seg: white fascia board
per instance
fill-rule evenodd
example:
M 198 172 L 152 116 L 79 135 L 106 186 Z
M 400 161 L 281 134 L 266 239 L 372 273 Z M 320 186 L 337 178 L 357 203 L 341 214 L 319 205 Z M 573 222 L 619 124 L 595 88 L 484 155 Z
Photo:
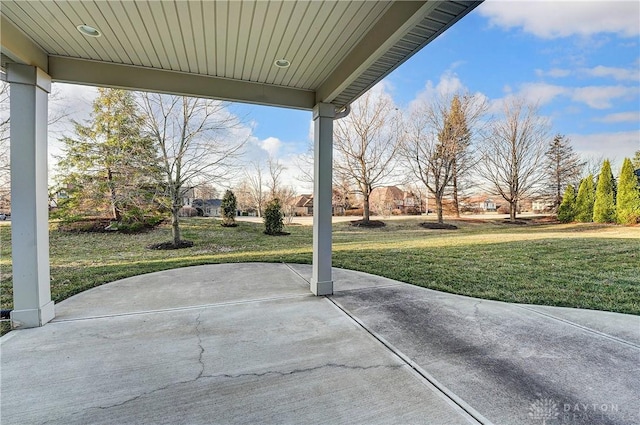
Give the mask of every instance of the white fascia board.
M 436 1 L 395 1 L 378 21 L 323 83 L 316 89 L 316 103 L 330 103 L 345 89 L 417 24 L 432 10 L 438 6 Z
M 48 72 L 48 66 L 47 53 L 20 30 L 9 20 L 4 15 L 0 15 L 0 52 L 15 62 L 38 67 L 45 72 Z
M 315 105 L 315 95 L 313 91 L 209 76 L 120 64 L 57 56 L 49 56 L 49 73 L 53 81 L 78 84 L 109 87 L 198 97 L 307 110 L 311 110 Z

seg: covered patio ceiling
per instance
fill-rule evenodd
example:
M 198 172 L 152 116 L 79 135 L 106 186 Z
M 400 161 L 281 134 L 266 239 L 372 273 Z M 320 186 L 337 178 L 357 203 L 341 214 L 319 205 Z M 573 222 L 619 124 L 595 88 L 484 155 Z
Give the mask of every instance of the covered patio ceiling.
M 0 10 L 2 67 L 11 62 L 36 66 L 50 75 L 53 81 L 171 93 L 310 110 L 318 103 L 333 103 L 339 110 L 350 103 L 478 5 L 480 1 L 220 1 L 202 0 L 180 1 L 27 1 L 3 0 Z M 84 36 L 77 28 L 85 24 L 100 31 L 99 37 Z M 291 63 L 287 68 L 276 67 L 275 62 L 284 59 Z

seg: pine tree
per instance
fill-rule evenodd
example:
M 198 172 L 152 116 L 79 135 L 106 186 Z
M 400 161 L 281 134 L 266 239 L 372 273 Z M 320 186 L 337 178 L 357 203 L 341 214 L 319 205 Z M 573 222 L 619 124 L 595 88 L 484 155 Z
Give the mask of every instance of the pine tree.
M 591 174 L 581 181 L 576 199 L 575 214 L 575 220 L 581 222 L 591 222 L 593 219 L 593 209 L 595 198 L 595 194 L 593 182 L 593 177 Z
M 640 150 L 636 150 L 638 151 L 635 151 L 634 158 L 630 161 L 632 161 L 632 165 L 635 170 L 640 169 Z
M 440 152 L 446 152 L 450 155 L 451 161 L 451 182 L 452 188 L 453 204 L 456 216 L 460 217 L 459 200 L 459 178 L 468 167 L 469 157 L 468 159 L 471 140 L 471 133 L 468 127 L 464 109 L 459 96 L 455 95 L 452 100 L 449 110 L 445 112 L 445 117 L 443 129 L 439 132 L 438 139 L 443 148 L 438 150 Z M 442 159 L 446 161 L 447 157 Z
M 236 225 L 235 221 L 235 217 L 237 212 L 237 202 L 235 194 L 230 190 L 226 190 L 222 200 L 221 206 L 223 218 L 223 222 L 222 225 L 226 227 L 232 227 Z
M 615 198 L 615 184 L 609 160 L 604 160 L 598 179 L 596 190 L 593 214 L 593 221 L 599 223 L 612 223 L 616 221 Z
M 75 137 L 66 137 L 62 138 L 64 155 L 58 163 L 61 187 L 69 194 L 69 200 L 59 205 L 64 213 L 76 215 L 104 214 L 108 210 L 112 219 L 119 222 L 124 220 L 128 222 L 141 220 L 145 213 L 156 208 L 153 201 L 158 191 L 158 183 L 161 177 L 157 154 L 151 139 L 140 134 L 143 120 L 138 112 L 132 93 L 124 90 L 100 88 L 98 97 L 93 101 L 93 109 L 90 120 L 85 125 L 74 121 Z
M 576 209 L 576 196 L 574 187 L 572 185 L 568 185 L 565 190 L 562 201 L 558 208 L 558 212 L 557 216 L 559 221 L 563 223 L 567 223 L 572 221 L 575 219 Z
M 569 139 L 558 133 L 550 143 L 546 152 L 546 162 L 548 193 L 553 197 L 554 203 L 554 207 L 558 208 L 563 199 L 562 194 L 568 182 L 575 178 L 575 176 L 580 174 L 580 171 L 583 165 L 580 161 L 578 156 L 574 151 Z
M 621 224 L 636 224 L 640 219 L 640 185 L 634 172 L 631 160 L 625 157 L 618 181 L 618 187 L 616 199 L 616 214 L 617 222 Z

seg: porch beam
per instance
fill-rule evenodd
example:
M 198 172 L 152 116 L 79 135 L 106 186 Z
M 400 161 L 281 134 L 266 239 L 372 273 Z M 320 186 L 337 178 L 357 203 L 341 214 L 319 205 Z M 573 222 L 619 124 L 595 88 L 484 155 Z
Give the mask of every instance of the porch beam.
M 241 102 L 306 110 L 312 110 L 315 104 L 315 95 L 313 91 L 209 76 L 135 66 L 56 56 L 49 56 L 49 73 L 53 81 L 60 82 L 146 91 Z

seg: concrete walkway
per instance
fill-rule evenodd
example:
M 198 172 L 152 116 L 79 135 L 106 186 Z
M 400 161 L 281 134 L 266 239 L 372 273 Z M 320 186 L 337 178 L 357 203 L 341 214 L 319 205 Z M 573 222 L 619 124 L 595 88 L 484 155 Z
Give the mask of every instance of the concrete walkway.
M 351 424 L 640 424 L 640 317 L 601 312 L 509 304 L 445 294 L 358 272 L 334 269 L 335 295 L 326 298 L 309 295 L 310 266 L 277 264 L 225 264 L 184 268 L 125 279 L 84 292 L 57 305 L 55 321 L 42 328 L 11 332 L 2 338 L 0 424 L 7 424 Z

